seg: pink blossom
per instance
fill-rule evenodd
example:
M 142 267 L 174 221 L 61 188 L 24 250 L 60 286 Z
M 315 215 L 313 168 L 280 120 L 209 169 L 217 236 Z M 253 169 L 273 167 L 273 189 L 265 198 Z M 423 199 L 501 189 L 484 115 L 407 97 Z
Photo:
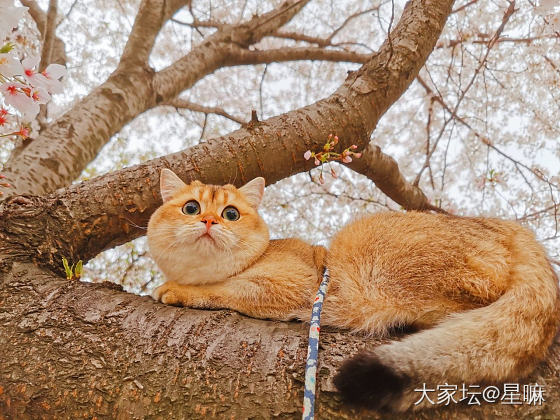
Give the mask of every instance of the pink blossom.
M 23 139 L 27 139 L 29 136 L 31 131 L 29 127 L 24 125 L 23 125 L 19 128 L 21 129 L 13 134 L 15 134 L 23 138 Z
M 59 80 L 67 74 L 65 67 L 59 64 L 51 64 L 41 73 L 46 80 L 46 88 L 49 93 L 61 93 L 63 90 L 62 84 Z
M 0 73 L 5 77 L 12 77 L 16 75 L 23 75 L 23 67 L 19 61 L 15 57 L 10 54 L 6 53 L 2 53 L 0 56 Z
M 29 121 L 33 120 L 39 112 L 39 103 L 25 93 L 24 90 L 29 88 L 25 85 L 18 83 L 5 83 L 0 86 L 0 91 L 4 96 L 4 102 L 8 105 L 15 107 L 23 116 L 24 120 Z
M 0 107 L 0 127 L 3 127 L 8 121 L 8 110 L 2 107 Z
M 40 88 L 50 93 L 60 93 L 63 91 L 61 82 L 57 79 L 59 79 L 66 75 L 66 71 L 65 67 L 59 64 L 50 64 L 43 72 L 39 73 L 34 69 L 39 65 L 40 59 L 39 57 L 28 57 L 22 61 L 24 72 L 24 76 L 33 87 Z
M 36 56 L 31 56 L 24 59 L 22 63 L 24 71 L 24 76 L 28 82 L 30 84 L 34 87 L 39 87 L 46 88 L 47 81 L 46 77 L 36 71 L 35 69 L 38 65 L 40 61 L 40 57 Z
M 45 89 L 41 88 L 27 88 L 23 89 L 24 93 L 31 98 L 36 102 L 40 104 L 46 104 L 50 99 L 51 98 L 49 94 Z
M 314 163 L 317 167 L 318 166 L 320 165 L 320 161 L 316 158 L 315 157 Z
M 307 150 L 304 154 L 304 156 L 305 160 L 309 160 L 312 154 L 313 153 L 309 150 Z
M 354 157 L 356 158 L 360 158 L 362 155 L 362 153 L 360 152 L 358 153 L 354 153 Z
M 347 155 L 343 157 L 342 162 L 347 163 L 348 163 L 352 162 L 352 158 L 349 156 Z

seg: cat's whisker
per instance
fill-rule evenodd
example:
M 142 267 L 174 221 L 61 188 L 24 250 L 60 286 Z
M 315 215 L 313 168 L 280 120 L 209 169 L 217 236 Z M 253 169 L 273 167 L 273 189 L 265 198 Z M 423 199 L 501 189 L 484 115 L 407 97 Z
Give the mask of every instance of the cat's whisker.
M 146 230 L 148 229 L 146 225 L 146 227 L 142 226 L 140 226 L 135 223 L 129 219 L 125 217 L 124 219 L 128 222 L 128 224 L 139 229 Z

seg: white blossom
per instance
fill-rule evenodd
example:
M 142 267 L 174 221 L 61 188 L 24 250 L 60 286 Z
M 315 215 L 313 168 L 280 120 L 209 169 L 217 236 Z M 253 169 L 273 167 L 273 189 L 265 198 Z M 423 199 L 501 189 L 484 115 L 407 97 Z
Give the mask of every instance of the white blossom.
M 17 75 L 23 75 L 23 67 L 18 59 L 15 58 L 12 54 L 6 53 L 0 53 L 0 74 L 6 78 L 11 77 Z

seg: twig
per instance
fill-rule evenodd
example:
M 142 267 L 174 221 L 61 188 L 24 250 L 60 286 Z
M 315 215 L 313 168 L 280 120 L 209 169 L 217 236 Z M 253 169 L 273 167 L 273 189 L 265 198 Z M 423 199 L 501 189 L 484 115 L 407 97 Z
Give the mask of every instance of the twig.
M 263 89 L 264 79 L 265 79 L 268 67 L 268 64 L 265 64 L 265 65 L 261 78 L 259 86 L 259 97 L 260 111 L 261 119 L 264 118 L 263 103 Z
M 475 70 L 467 86 L 462 91 L 452 111 L 448 106 L 446 110 L 451 113 L 450 118 L 446 119 L 434 144 L 432 151 L 427 158 L 423 166 L 418 173 L 414 182 L 413 185 L 419 185 L 419 182 L 424 171 L 429 165 L 429 160 L 433 154 L 447 126 L 450 121 L 457 118 L 457 113 L 460 106 L 467 93 L 473 85 L 479 73 L 485 65 L 491 50 L 495 44 L 496 40 L 499 38 L 505 27 L 505 26 L 515 11 L 515 0 L 509 2 L 509 6 L 502 18 L 502 21 L 495 33 L 488 43 L 485 53 L 477 68 Z M 427 85 L 421 79 L 419 75 L 417 78 L 425 89 Z M 438 102 L 442 103 L 444 99 L 440 98 Z
M 177 98 L 162 105 L 167 105 L 172 106 L 179 109 L 187 109 L 192 111 L 207 114 L 215 114 L 221 116 L 239 124 L 243 126 L 247 123 L 240 118 L 234 116 L 229 113 L 222 108 L 218 107 L 214 107 L 201 105 L 190 101 L 186 99 Z

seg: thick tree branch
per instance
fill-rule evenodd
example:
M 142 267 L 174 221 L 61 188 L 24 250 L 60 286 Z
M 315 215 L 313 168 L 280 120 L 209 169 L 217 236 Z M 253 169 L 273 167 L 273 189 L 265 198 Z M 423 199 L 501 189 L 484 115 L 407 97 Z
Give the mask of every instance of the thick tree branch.
M 147 66 L 149 56 L 152 50 L 155 40 L 163 25 L 179 8 L 188 4 L 190 0 L 144 0 L 141 4 L 138 11 L 133 27 L 129 36 L 119 63 L 119 67 L 130 69 L 130 66 Z
M 363 151 L 361 158 L 355 159 L 350 163 L 347 166 L 371 179 L 381 191 L 394 201 L 399 204 L 405 209 L 410 210 L 418 210 L 422 211 L 429 210 L 445 213 L 445 211 L 432 205 L 421 189 L 411 184 L 404 178 L 399 169 L 397 162 L 391 157 L 383 153 L 377 145 L 370 143 Z
M 271 183 L 310 168 L 311 163 L 303 158 L 304 151 L 321 148 L 330 132 L 339 135 L 341 149 L 357 143 L 361 148 L 366 146 L 378 120 L 408 87 L 432 50 L 451 8 L 452 0 L 416 0 L 409 3 L 392 33 L 392 44 L 386 42 L 376 54 L 356 72 L 352 73 L 337 91 L 330 96 L 311 105 L 243 128 L 220 138 L 213 139 L 189 149 L 75 185 L 46 197 L 14 198 L 0 206 L 0 232 L 17 232 L 28 237 L 24 249 L 6 236 L 0 242 L 0 263 L 3 258 L 29 258 L 30 249 L 34 260 L 58 269 L 61 257 L 87 261 L 101 251 L 143 235 L 146 231 L 136 226 L 145 227 L 152 212 L 160 205 L 159 190 L 159 171 L 165 167 L 171 168 L 184 180 L 199 179 L 208 183 L 222 184 L 228 182 L 239 185 L 257 176 L 263 176 Z M 48 228 L 54 225 L 63 227 L 62 231 Z M 383 179 L 383 174 L 377 173 L 377 179 Z M 388 171 L 393 171 L 390 165 L 385 165 Z
M 238 419 L 254 417 L 256 412 L 263 417 L 296 418 L 301 415 L 304 370 L 307 345 L 307 324 L 257 320 L 229 311 L 208 311 L 166 306 L 141 297 L 118 291 L 116 286 L 83 283 L 63 280 L 30 264 L 15 264 L 11 273 L 0 272 L 0 348 L 0 414 L 15 419 L 60 418 L 129 418 Z M 381 414 L 365 410 L 357 410 L 343 403 L 334 389 L 332 379 L 343 359 L 362 349 L 375 347 L 382 341 L 325 328 L 321 332 L 321 349 L 319 355 L 317 417 L 323 419 L 339 418 L 412 420 L 421 419 L 462 420 L 497 418 L 526 419 L 555 418 L 560 409 L 560 342 L 558 338 L 551 349 L 548 360 L 540 365 L 536 372 L 519 384 L 537 383 L 545 388 L 545 402 L 541 405 L 525 405 L 487 404 L 480 398 L 482 405 L 452 404 L 417 413 Z

